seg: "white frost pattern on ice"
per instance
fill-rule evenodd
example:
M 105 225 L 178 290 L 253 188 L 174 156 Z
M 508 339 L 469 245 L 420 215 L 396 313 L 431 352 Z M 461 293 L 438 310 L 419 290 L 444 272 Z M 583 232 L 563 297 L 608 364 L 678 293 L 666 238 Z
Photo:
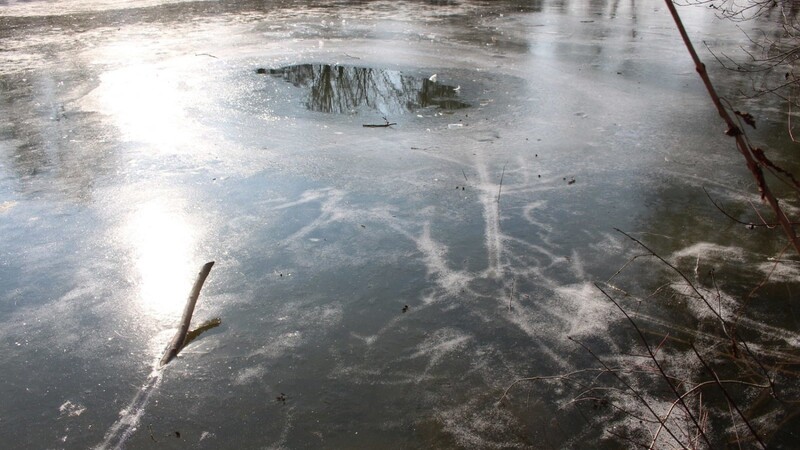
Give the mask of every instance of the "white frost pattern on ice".
M 59 412 L 63 415 L 70 417 L 76 417 L 81 415 L 86 409 L 86 407 L 79 403 L 75 403 L 67 399 L 59 408 Z
M 155 365 L 153 369 L 146 382 L 140 389 L 126 408 L 120 411 L 119 418 L 107 431 L 103 442 L 95 448 L 99 449 L 123 449 L 125 443 L 136 430 L 144 413 L 152 395 L 158 388 L 161 383 L 164 372 Z
M 504 178 L 505 166 L 499 175 L 492 176 L 487 166 L 478 159 L 475 169 L 478 174 L 480 195 L 479 200 L 482 206 L 485 223 L 485 242 L 488 259 L 488 267 L 487 269 L 489 276 L 502 276 L 501 258 L 503 249 L 502 244 L 502 238 L 500 230 L 500 214 L 501 188 L 500 181 Z

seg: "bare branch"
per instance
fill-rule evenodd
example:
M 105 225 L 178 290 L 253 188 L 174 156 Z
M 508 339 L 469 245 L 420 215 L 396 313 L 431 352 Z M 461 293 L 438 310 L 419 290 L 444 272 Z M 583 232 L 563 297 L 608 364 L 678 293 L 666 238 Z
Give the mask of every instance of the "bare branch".
M 664 0 L 670 12 L 687 49 L 695 65 L 696 69 L 706 88 L 720 116 L 725 122 L 728 127 L 726 134 L 735 138 L 737 148 L 745 159 L 748 168 L 757 182 L 762 198 L 767 201 L 773 210 L 786 235 L 799 254 L 800 252 L 800 242 L 793 227 L 764 179 L 763 174 L 756 160 L 753 149 L 747 142 L 741 130 L 723 105 L 709 77 L 704 65 L 697 54 L 685 29 L 678 13 L 672 0 Z
M 653 409 L 649 402 L 627 381 L 618 374 L 610 369 L 605 362 L 594 353 L 591 349 L 581 342 L 569 336 L 568 339 L 576 343 L 585 350 L 630 391 L 637 399 L 653 416 L 657 420 L 662 424 L 664 429 L 681 447 L 685 449 L 687 448 L 677 436 L 661 421 L 660 417 Z M 711 448 L 710 443 L 708 448 Z
M 663 378 L 680 402 L 685 412 L 690 418 L 696 427 L 699 429 L 700 427 L 699 423 L 683 400 L 682 396 L 677 389 L 672 383 L 659 362 L 649 344 L 646 338 L 636 323 L 620 305 L 616 300 L 615 300 L 600 287 L 596 282 L 595 285 L 623 314 L 636 331 L 639 336 L 641 341 L 645 347 L 651 359 L 658 369 Z M 709 448 L 713 448 L 706 435 L 702 433 L 703 440 L 705 441 Z
M 713 376 L 714 380 L 728 401 L 730 405 L 732 405 L 749 429 L 752 435 L 758 442 L 762 448 L 766 449 L 766 446 L 756 430 L 753 427 L 750 422 L 740 409 L 735 401 L 725 387 L 714 370 L 705 361 L 697 350 L 693 343 L 691 343 L 691 348 L 706 370 Z

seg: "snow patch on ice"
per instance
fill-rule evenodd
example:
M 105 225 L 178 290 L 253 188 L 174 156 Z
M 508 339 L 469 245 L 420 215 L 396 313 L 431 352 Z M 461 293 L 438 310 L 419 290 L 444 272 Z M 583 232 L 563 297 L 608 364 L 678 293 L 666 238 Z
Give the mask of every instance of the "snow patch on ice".
M 273 358 L 277 358 L 285 354 L 290 350 L 299 347 L 303 342 L 303 335 L 298 331 L 292 331 L 283 334 L 274 339 L 253 352 L 251 356 L 257 355 L 261 355 L 271 359 Z
M 426 223 L 423 229 L 422 235 L 415 240 L 418 249 L 423 255 L 423 261 L 427 269 L 428 274 L 434 277 L 437 284 L 447 293 L 454 294 L 465 288 L 473 277 L 467 273 L 450 269 L 446 259 L 447 253 L 447 247 L 433 240 L 431 236 L 430 228 L 430 224 Z
M 707 259 L 711 258 L 718 259 L 723 259 L 739 261 L 744 261 L 744 251 L 741 247 L 723 246 L 706 242 L 700 242 L 673 253 L 673 257 L 678 260 L 685 258 L 689 258 L 698 259 L 696 258 Z
M 62 416 L 73 417 L 79 416 L 86 411 L 86 407 L 79 403 L 67 400 L 59 407 L 59 411 Z
M 610 324 L 614 319 L 612 310 L 613 306 L 598 290 L 593 284 L 588 282 L 578 284 L 561 286 L 556 289 L 556 294 L 561 301 L 563 309 L 555 312 L 565 323 L 565 330 L 568 336 L 591 336 L 604 334 Z
M 460 448 L 500 448 L 504 449 L 515 448 L 531 448 L 531 443 L 522 441 L 514 436 L 521 436 L 508 430 L 522 428 L 513 413 L 506 409 L 496 407 L 493 403 L 479 404 L 480 399 L 475 399 L 465 404 L 460 405 L 448 410 L 439 410 L 435 412 L 436 417 L 441 423 L 445 431 L 453 437 Z
M 764 274 L 764 276 L 769 276 L 769 280 L 774 283 L 795 282 L 800 282 L 800 265 L 792 261 L 787 262 L 777 261 L 771 261 L 758 264 L 758 270 Z
M 244 385 L 252 383 L 260 379 L 264 376 L 266 370 L 262 365 L 258 365 L 253 367 L 249 367 L 241 370 L 235 377 L 232 384 L 239 385 Z
M 444 328 L 437 331 L 417 347 L 417 351 L 411 355 L 411 358 L 427 357 L 430 358 L 426 371 L 433 367 L 443 358 L 448 355 L 463 349 L 472 337 L 454 328 Z

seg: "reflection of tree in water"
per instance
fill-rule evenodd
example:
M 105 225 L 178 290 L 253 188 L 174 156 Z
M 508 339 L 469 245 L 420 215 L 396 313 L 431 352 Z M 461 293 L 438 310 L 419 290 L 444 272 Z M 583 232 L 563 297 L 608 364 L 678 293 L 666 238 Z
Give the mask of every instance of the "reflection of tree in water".
M 454 87 L 426 79 L 404 75 L 398 71 L 385 70 L 362 67 L 315 64 L 303 64 L 268 71 L 274 75 L 282 75 L 284 79 L 299 87 L 310 87 L 310 93 L 306 105 L 309 110 L 331 113 L 351 113 L 365 107 L 378 111 L 385 115 L 404 113 L 427 107 L 436 107 L 444 109 L 456 109 L 470 106 L 458 99 L 458 92 Z

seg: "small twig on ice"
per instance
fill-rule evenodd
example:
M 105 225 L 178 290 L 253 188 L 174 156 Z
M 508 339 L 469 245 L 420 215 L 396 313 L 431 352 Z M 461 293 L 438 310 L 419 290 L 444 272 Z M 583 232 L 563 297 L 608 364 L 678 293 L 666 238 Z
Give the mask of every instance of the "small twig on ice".
M 513 298 L 516 280 L 514 279 L 512 283 L 511 291 L 510 291 L 508 307 L 508 311 L 511 311 Z
M 496 201 L 499 203 L 503 183 L 505 168 L 506 170 L 507 162 L 503 167 L 499 184 L 497 199 Z
M 397 125 L 397 123 L 390 123 L 386 117 L 384 116 L 383 118 L 385 122 L 384 124 L 364 124 L 362 125 L 363 127 L 372 128 L 389 127 L 395 125 Z

